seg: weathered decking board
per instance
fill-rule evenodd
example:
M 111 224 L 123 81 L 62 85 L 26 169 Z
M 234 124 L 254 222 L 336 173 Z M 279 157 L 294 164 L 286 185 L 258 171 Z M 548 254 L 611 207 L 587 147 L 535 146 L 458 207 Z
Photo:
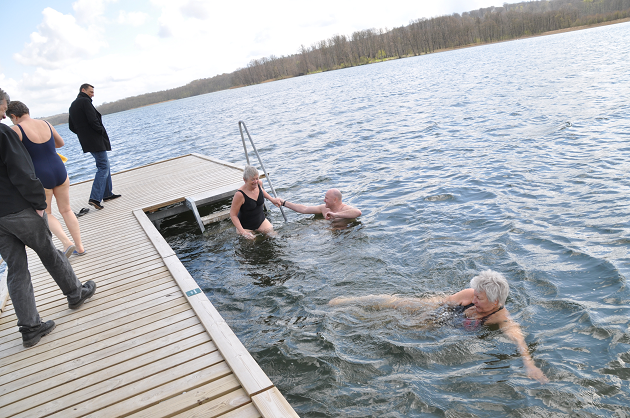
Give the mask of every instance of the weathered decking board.
M 202 292 L 187 297 L 186 292 L 199 288 L 170 247 L 154 227 L 143 211 L 181 201 L 186 197 L 232 186 L 242 181 L 242 171 L 238 167 L 203 156 L 192 154 L 113 174 L 114 191 L 124 197 L 104 203 L 105 209 L 98 211 L 94 209 L 79 219 L 83 241 L 88 254 L 82 257 L 73 256 L 70 261 L 81 282 L 91 279 L 97 283 L 97 291 L 94 297 L 77 311 L 69 310 L 65 298 L 34 254 L 29 249 L 29 264 L 39 312 L 44 320 L 53 319 L 58 327 L 31 349 L 23 349 L 12 302 L 7 300 L 0 316 L 0 417 L 120 417 L 124 416 L 141 417 L 293 417 L 297 415 L 236 337 Z M 72 185 L 70 192 L 74 212 L 87 205 L 91 185 L 91 181 Z M 0 284 L 0 304 L 4 301 L 3 288 Z

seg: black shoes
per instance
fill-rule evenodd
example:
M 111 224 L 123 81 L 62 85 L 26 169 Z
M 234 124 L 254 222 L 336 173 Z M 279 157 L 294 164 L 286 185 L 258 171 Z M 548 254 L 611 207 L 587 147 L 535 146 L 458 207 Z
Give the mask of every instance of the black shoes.
M 23 343 L 23 347 L 29 348 L 34 346 L 40 341 L 41 337 L 46 335 L 50 333 L 56 326 L 54 321 L 50 320 L 45 322 L 42 321 L 38 327 L 34 329 L 24 327 L 20 327 L 20 332 L 22 333 Z
M 49 334 L 56 326 L 54 321 L 50 320 L 45 322 L 41 321 L 40 325 L 36 328 L 24 327 L 20 327 L 19 331 L 22 333 L 23 347 L 27 348 L 35 346 L 40 341 L 41 337 Z M 89 280 L 82 285 L 81 296 L 76 302 L 72 303 L 69 301 L 68 305 L 70 309 L 77 309 L 82 306 L 85 301 L 93 296 L 96 290 L 96 285 L 94 281 Z
M 88 204 L 95 208 L 95 209 L 99 210 L 104 208 L 105 207 L 101 205 L 100 202 L 92 199 L 89 199 L 89 200 Z
M 121 195 L 113 194 L 111 196 L 105 197 L 104 196 L 103 201 L 108 201 L 121 197 Z
M 84 302 L 88 299 L 92 297 L 96 290 L 96 285 L 94 281 L 89 280 L 82 284 L 82 289 L 80 298 L 76 302 L 72 302 L 68 301 L 68 305 L 70 309 L 77 309 L 82 306 Z
M 104 207 L 100 202 L 93 199 L 89 199 L 89 205 L 90 205 L 98 210 L 103 209 Z M 105 197 L 104 196 L 103 201 L 110 201 L 118 198 L 122 196 L 118 194 L 112 194 L 111 196 Z

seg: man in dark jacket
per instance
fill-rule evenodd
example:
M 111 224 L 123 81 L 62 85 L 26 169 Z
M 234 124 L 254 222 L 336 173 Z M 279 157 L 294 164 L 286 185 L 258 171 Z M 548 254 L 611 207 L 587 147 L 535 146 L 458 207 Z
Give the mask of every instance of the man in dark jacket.
M 54 247 L 51 233 L 48 227 L 47 216 L 44 210 L 47 206 L 44 188 L 35 174 L 33 164 L 28 152 L 15 132 L 4 124 L 0 123 L 0 256 L 7 262 L 7 286 L 18 321 L 19 330 L 22 334 L 23 347 L 31 347 L 38 343 L 41 337 L 51 332 L 55 326 L 54 320 L 41 321 L 36 305 L 28 264 L 25 246 L 29 247 L 36 252 L 44 266 L 67 298 L 70 309 L 77 309 L 96 292 L 96 284 L 90 280 L 82 285 L 76 276 L 66 256 Z M 0 119 L 4 118 L 10 97 L 0 88 Z
M 104 209 L 100 201 L 106 201 L 121 197 L 112 192 L 112 183 L 107 151 L 111 151 L 111 146 L 108 135 L 103 125 L 101 115 L 92 104 L 92 98 L 94 94 L 94 87 L 88 83 L 80 86 L 80 92 L 69 108 L 69 129 L 78 136 L 82 149 L 84 153 L 90 152 L 95 160 L 97 169 L 88 203 L 96 209 Z

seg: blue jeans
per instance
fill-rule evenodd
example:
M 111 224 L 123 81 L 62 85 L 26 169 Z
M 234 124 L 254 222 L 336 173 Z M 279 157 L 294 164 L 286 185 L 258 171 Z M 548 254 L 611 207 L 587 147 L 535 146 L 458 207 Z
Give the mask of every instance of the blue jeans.
M 20 212 L 0 217 L 0 254 L 7 264 L 7 286 L 18 321 L 20 331 L 27 332 L 39 326 L 40 319 L 35 300 L 28 263 L 25 244 L 36 252 L 42 263 L 67 298 L 69 302 L 74 303 L 81 297 L 81 285 L 65 255 L 54 247 L 51 233 L 48 226 L 46 212 L 42 218 L 37 214 L 34 209 L 30 208 Z
M 99 152 L 91 152 L 91 153 L 95 160 L 97 169 L 90 195 L 90 200 L 94 200 L 100 203 L 104 197 L 108 197 L 112 195 L 112 183 L 109 163 L 107 155 L 107 151 L 101 151 Z

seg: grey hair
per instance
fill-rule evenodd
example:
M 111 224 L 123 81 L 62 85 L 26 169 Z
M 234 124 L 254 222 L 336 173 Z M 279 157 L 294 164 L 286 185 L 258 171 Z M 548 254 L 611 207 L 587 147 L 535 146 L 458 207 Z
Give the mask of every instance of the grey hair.
M 259 176 L 259 172 L 258 172 L 257 168 L 256 168 L 252 166 L 245 166 L 243 174 L 243 178 L 245 181 L 253 179 L 255 177 Z
M 7 105 L 10 103 L 10 99 L 9 95 L 5 91 L 0 88 L 0 101 L 5 100 Z
M 509 291 L 509 284 L 503 275 L 498 272 L 490 270 L 486 270 L 479 273 L 477 276 L 473 277 L 470 283 L 471 288 L 477 291 L 484 291 L 489 301 L 494 302 L 499 301 L 500 305 L 504 305 L 506 301 Z

